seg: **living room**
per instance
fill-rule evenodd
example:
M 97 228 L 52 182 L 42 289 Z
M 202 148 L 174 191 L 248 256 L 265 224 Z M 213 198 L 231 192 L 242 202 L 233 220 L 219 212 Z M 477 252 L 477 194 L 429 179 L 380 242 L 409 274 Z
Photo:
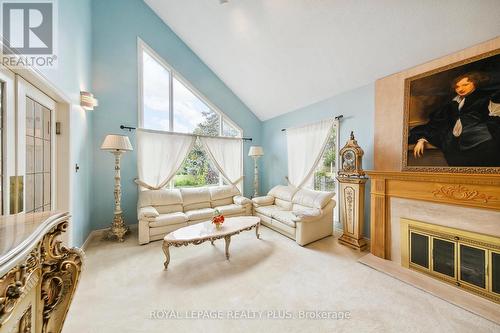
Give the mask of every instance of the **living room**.
M 439 2 L 364 1 L 124 0 L 1 0 L 2 65 L 0 69 L 1 127 L 0 332 L 42 332 L 285 331 L 325 332 L 334 331 L 410 331 L 497 332 L 500 326 L 500 62 L 500 5 L 494 0 Z

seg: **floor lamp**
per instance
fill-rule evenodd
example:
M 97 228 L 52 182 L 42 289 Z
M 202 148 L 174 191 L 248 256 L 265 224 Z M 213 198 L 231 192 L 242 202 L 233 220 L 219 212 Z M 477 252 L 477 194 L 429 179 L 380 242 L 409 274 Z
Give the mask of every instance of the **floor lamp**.
M 125 234 L 130 230 L 125 224 L 123 220 L 121 206 L 121 187 L 120 162 L 121 154 L 127 151 L 132 151 L 133 149 L 129 139 L 127 136 L 117 135 L 107 135 L 104 140 L 101 146 L 101 150 L 105 150 L 111 152 L 115 157 L 115 173 L 114 177 L 115 181 L 114 190 L 115 208 L 113 221 L 107 235 L 108 238 L 116 238 L 123 243 Z
M 259 185 L 258 164 L 258 158 L 264 155 L 263 148 L 260 146 L 251 146 L 248 155 L 254 159 L 254 193 L 253 197 L 255 197 L 259 196 Z

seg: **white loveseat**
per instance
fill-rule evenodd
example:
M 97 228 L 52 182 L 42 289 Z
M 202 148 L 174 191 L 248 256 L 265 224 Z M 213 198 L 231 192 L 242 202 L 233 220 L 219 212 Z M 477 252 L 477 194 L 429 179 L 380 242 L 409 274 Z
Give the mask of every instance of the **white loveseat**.
M 298 244 L 302 246 L 333 234 L 333 210 L 336 204 L 333 199 L 334 193 L 330 192 L 315 191 L 306 189 L 297 190 L 295 187 L 279 185 L 269 191 L 267 196 L 253 198 L 254 215 L 261 217 L 261 223 L 295 240 Z
M 252 205 L 251 200 L 240 195 L 238 189 L 232 186 L 215 186 L 213 187 L 191 188 L 159 190 L 148 190 L 140 191 L 138 202 L 138 222 L 139 244 L 145 244 L 155 240 L 160 240 L 168 233 L 179 228 L 205 221 L 210 220 L 214 214 L 215 209 L 218 209 L 223 215 L 228 217 L 233 216 L 252 215 Z

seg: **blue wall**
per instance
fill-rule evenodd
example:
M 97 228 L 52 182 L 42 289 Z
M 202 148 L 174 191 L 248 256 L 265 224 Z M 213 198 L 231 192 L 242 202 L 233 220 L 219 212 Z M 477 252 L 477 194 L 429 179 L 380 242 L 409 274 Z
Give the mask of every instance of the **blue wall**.
M 71 176 L 73 185 L 72 198 L 72 222 L 71 227 L 74 244 L 79 247 L 83 243 L 91 229 L 90 222 L 90 213 L 92 209 L 92 177 L 93 157 L 92 112 L 86 112 L 79 107 L 80 101 L 80 90 L 91 91 L 91 59 L 92 51 L 91 28 L 91 0 L 74 0 L 70 1 L 58 1 L 59 16 L 58 41 L 58 69 L 42 70 L 43 75 L 53 84 L 70 98 L 73 105 L 70 115 L 70 131 L 71 165 L 79 164 L 80 170 L 77 174 L 72 167 Z
M 265 153 L 261 163 L 262 171 L 262 188 L 264 193 L 277 184 L 287 184 L 284 178 L 287 174 L 287 157 L 286 134 L 281 129 L 310 123 L 340 115 L 345 115 L 340 124 L 340 148 L 344 145 L 348 139 L 351 129 L 355 132 L 356 139 L 364 151 L 363 168 L 368 170 L 373 168 L 374 124 L 374 83 L 332 97 L 322 101 L 263 122 L 262 135 L 262 140 Z M 365 223 L 365 235 L 369 237 L 370 202 L 369 198 L 370 188 L 368 183 L 366 194 Z
M 99 100 L 100 105 L 94 114 L 93 125 L 94 175 L 92 180 L 94 184 L 92 218 L 92 227 L 96 229 L 108 227 L 113 218 L 113 156 L 98 149 L 106 134 L 112 133 L 129 135 L 133 146 L 135 146 L 135 134 L 122 131 L 118 128 L 122 124 L 136 127 L 138 123 L 138 95 L 137 36 L 150 46 L 196 88 L 244 130 L 244 136 L 255 138 L 253 144 L 258 144 L 261 136 L 261 123 L 256 117 L 238 98 L 142 0 L 94 0 L 92 6 L 92 27 L 93 51 L 92 58 L 93 92 Z M 133 181 L 137 176 L 136 152 L 124 154 L 122 161 L 122 206 L 126 223 L 131 224 L 136 223 L 137 187 Z M 252 160 L 245 156 L 245 193 L 250 194 L 252 190 Z M 245 153 L 251 144 L 245 143 Z

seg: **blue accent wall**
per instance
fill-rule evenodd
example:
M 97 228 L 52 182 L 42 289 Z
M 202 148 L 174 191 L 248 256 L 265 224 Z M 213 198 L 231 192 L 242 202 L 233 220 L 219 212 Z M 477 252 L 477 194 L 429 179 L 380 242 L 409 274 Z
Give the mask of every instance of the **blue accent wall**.
M 85 111 L 79 108 L 80 100 L 80 91 L 91 91 L 91 59 L 92 51 L 91 28 L 91 0 L 73 0 L 71 1 L 58 1 L 58 65 L 57 69 L 42 70 L 42 74 L 55 86 L 71 99 L 71 103 L 77 107 L 72 108 L 70 115 L 71 128 L 62 130 L 70 130 L 71 164 L 71 180 L 73 184 L 72 207 L 71 213 L 72 217 L 71 228 L 74 244 L 78 246 L 82 245 L 91 229 L 90 216 L 92 209 L 92 202 L 91 198 L 93 185 L 92 181 L 93 153 L 92 112 Z M 73 166 L 77 163 L 80 167 L 79 173 L 75 173 Z
M 286 134 L 280 129 L 304 125 L 343 114 L 344 116 L 340 123 L 340 148 L 346 143 L 352 130 L 355 134 L 358 143 L 364 150 L 363 168 L 367 170 L 373 169 L 374 125 L 374 104 L 375 96 L 374 83 L 332 97 L 308 106 L 263 122 L 262 139 L 265 154 L 261 162 L 262 188 L 264 193 L 277 184 L 286 184 L 285 177 L 288 173 Z M 365 223 L 364 234 L 369 237 L 370 202 L 369 195 L 371 185 L 367 184 L 366 194 Z
M 100 151 L 99 147 L 105 136 L 111 133 L 128 135 L 135 149 L 135 133 L 120 131 L 119 126 L 123 124 L 135 127 L 138 125 L 138 84 L 137 39 L 139 37 L 152 48 L 199 91 L 244 130 L 244 136 L 254 138 L 253 143 L 245 143 L 245 154 L 250 145 L 260 143 L 262 123 L 258 119 L 244 104 L 199 58 L 142 0 L 94 0 L 92 4 L 92 40 L 93 44 L 92 63 L 93 86 L 92 91 L 99 100 L 99 105 L 93 116 L 93 154 L 94 172 L 92 180 L 94 185 L 92 215 L 92 229 L 107 228 L 113 219 L 114 157 L 109 153 Z M 135 150 L 123 155 L 121 167 L 122 185 L 122 207 L 126 224 L 137 223 L 136 207 L 137 203 L 137 187 L 133 180 L 137 177 L 137 164 Z M 252 191 L 253 169 L 252 160 L 245 155 L 245 194 L 249 195 Z

